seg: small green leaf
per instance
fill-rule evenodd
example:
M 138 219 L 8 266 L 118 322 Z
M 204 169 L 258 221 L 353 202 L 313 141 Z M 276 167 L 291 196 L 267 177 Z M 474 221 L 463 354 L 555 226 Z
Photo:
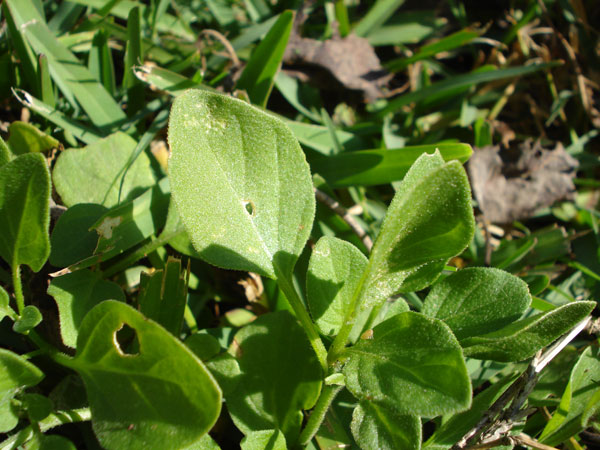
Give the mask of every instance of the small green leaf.
M 0 256 L 15 270 L 18 265 L 26 264 L 35 272 L 39 271 L 46 261 L 50 252 L 50 245 L 48 233 L 49 223 L 50 178 L 44 155 L 31 153 L 17 157 L 0 168 L 0 227 L 2 234 L 0 241 Z
M 461 341 L 466 356 L 478 359 L 488 359 L 504 362 L 519 361 L 529 358 L 542 348 L 550 344 L 556 339 L 568 331 L 587 316 L 596 307 L 596 302 L 582 301 L 567 304 L 553 310 L 517 321 L 495 332 L 475 337 L 468 338 Z
M 184 311 L 187 301 L 187 288 L 185 271 L 182 272 L 181 261 L 170 256 L 164 269 L 155 271 L 151 275 L 143 271 L 140 278 L 140 288 L 138 296 L 138 302 L 141 312 L 147 317 L 159 323 L 175 336 L 179 336 L 183 322 Z
M 185 340 L 186 346 L 200 358 L 204 363 L 220 353 L 221 347 L 219 341 L 214 337 L 202 331 L 191 335 Z
M 41 381 L 44 376 L 42 372 L 35 366 L 20 356 L 7 350 L 0 348 L 0 432 L 4 433 L 13 429 L 18 424 L 18 417 L 12 408 L 11 401 L 14 395 L 23 388 L 36 385 Z
M 57 267 L 67 267 L 93 255 L 95 249 L 98 241 L 98 235 L 95 231 L 90 229 L 94 223 L 107 212 L 107 208 L 101 205 L 81 203 L 68 208 L 60 217 L 55 225 L 50 239 L 51 245 L 51 251 L 49 260 L 51 264 Z
M 222 95 L 196 90 L 181 95 L 174 102 L 170 118 L 169 141 L 172 152 L 169 169 L 173 197 L 186 229 L 196 249 L 206 261 L 218 266 L 232 269 L 253 271 L 274 278 L 276 269 L 285 274 L 290 273 L 308 238 L 314 216 L 315 203 L 309 168 L 302 150 L 290 130 L 278 119 L 240 100 Z
M 442 320 L 451 328 L 458 340 L 495 331 L 519 319 L 531 303 L 531 297 L 526 283 L 513 275 L 498 269 L 488 268 L 467 268 L 451 275 L 434 285 L 425 300 L 423 314 Z
M 568 384 L 562 396 L 560 403 L 556 409 L 552 418 L 547 424 L 538 440 L 546 445 L 556 446 L 587 428 L 589 420 L 600 409 L 600 388 L 598 384 L 600 377 L 600 352 L 597 347 L 589 346 L 583 353 L 572 370 Z
M 64 344 L 72 348 L 76 347 L 78 331 L 85 316 L 92 308 L 102 301 L 111 299 L 125 301 L 125 296 L 118 284 L 108 281 L 102 280 L 101 273 L 85 270 L 80 270 L 52 279 L 47 293 L 54 298 L 58 306 L 61 336 Z
M 57 140 L 41 131 L 30 123 L 15 121 L 10 124 L 9 129 L 9 137 L 7 144 L 13 155 L 17 156 L 28 153 L 44 153 L 53 148 L 58 148 L 60 144 Z
M 180 342 L 163 328 L 124 303 L 108 300 L 99 304 L 88 313 L 81 324 L 77 344 L 77 354 L 71 365 L 81 375 L 85 383 L 92 414 L 92 423 L 95 433 L 103 447 L 108 449 L 137 448 L 151 449 L 180 448 L 196 442 L 212 427 L 218 417 L 221 407 L 221 392 L 216 382 L 199 359 Z M 126 325 L 132 329 L 139 344 L 138 352 L 128 353 L 130 347 L 121 346 L 118 332 Z
M 361 400 L 375 401 L 384 406 L 397 410 L 399 414 L 417 415 L 431 417 L 468 408 L 471 400 L 471 385 L 460 346 L 448 327 L 443 322 L 412 312 L 405 312 L 388 319 L 375 327 L 371 338 L 361 340 L 354 346 L 347 349 L 346 354 L 350 357 L 344 369 L 347 387 L 354 396 Z
M 226 398 L 235 390 L 240 380 L 240 368 L 237 360 L 228 353 L 222 353 L 205 362 L 206 366 L 214 376 L 222 390 Z
M 34 328 L 41 322 L 43 318 L 41 313 L 38 308 L 32 305 L 28 305 L 24 307 L 24 308 L 19 318 L 13 325 L 13 330 L 17 333 L 26 334 Z
M 345 319 L 345 314 L 352 299 L 353 294 L 367 265 L 368 260 L 358 249 L 348 242 L 332 237 L 322 237 L 314 248 L 310 259 L 306 281 L 308 302 L 313 319 L 322 334 L 327 335 L 337 335 Z
M 293 11 L 284 11 L 279 17 L 267 34 L 254 51 L 239 79 L 236 85 L 237 88 L 246 90 L 253 104 L 265 107 L 274 83 L 274 79 L 281 65 L 284 52 L 291 32 L 294 15 Z
M 384 450 L 388 449 L 419 450 L 421 445 L 421 422 L 418 416 L 401 414 L 389 406 L 369 401 L 362 400 L 353 412 L 351 427 L 352 433 L 360 447 L 365 450 L 376 449 Z
M 227 399 L 229 411 L 237 427 L 246 434 L 256 430 L 278 428 L 285 434 L 288 444 L 296 443 L 303 417 L 302 410 L 310 409 L 316 402 L 322 382 L 322 370 L 314 352 L 303 330 L 289 312 L 283 311 L 261 316 L 236 334 L 232 347 L 240 366 L 241 373 L 237 388 Z
M 53 179 L 56 189 L 66 206 L 71 206 L 78 203 L 95 203 L 110 207 L 127 200 L 131 200 L 148 188 L 154 185 L 156 181 L 151 168 L 149 157 L 145 153 L 141 153 L 126 173 L 119 202 L 119 191 L 121 178 L 129 163 L 130 158 L 136 147 L 136 142 L 129 136 L 121 132 L 118 132 L 80 149 L 71 149 L 63 151 L 58 158 L 53 171 Z
M 260 431 L 254 431 L 250 433 L 241 441 L 241 450 L 287 450 L 287 447 L 285 437 L 281 431 L 277 430 L 262 430 Z
M 76 450 L 75 445 L 71 441 L 64 437 L 59 435 L 41 435 L 38 440 L 32 443 L 33 445 L 27 446 L 28 450 Z
M 7 316 L 13 318 L 17 315 L 12 309 L 9 304 L 9 297 L 7 293 L 1 285 L 0 287 L 0 321 Z
M 34 422 L 38 422 L 46 418 L 53 411 L 54 407 L 53 403 L 49 398 L 42 395 L 36 394 L 25 394 L 20 398 L 22 399 L 28 414 L 30 421 Z

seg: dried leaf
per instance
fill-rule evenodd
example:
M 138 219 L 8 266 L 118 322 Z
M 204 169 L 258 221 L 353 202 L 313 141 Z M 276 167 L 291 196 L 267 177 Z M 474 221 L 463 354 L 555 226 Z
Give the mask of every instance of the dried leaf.
M 500 150 L 500 146 L 492 146 L 476 149 L 469 162 L 468 168 L 474 193 L 485 218 L 494 223 L 508 223 L 530 217 L 541 208 L 549 206 L 558 200 L 570 198 L 575 189 L 573 182 L 578 162 L 566 152 L 560 143 L 552 150 L 542 148 L 539 142 L 533 143 L 528 140 L 513 150 Z

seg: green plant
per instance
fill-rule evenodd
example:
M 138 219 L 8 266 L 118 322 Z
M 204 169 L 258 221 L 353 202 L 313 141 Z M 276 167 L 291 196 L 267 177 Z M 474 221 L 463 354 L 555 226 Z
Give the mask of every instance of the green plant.
M 208 433 L 221 413 L 222 398 L 235 425 L 245 435 L 242 448 L 292 448 L 310 445 L 327 417 L 335 412 L 336 396 L 354 399 L 350 431 L 361 448 L 449 448 L 476 426 L 480 416 L 505 390 L 516 396 L 512 408 L 521 409 L 514 373 L 474 397 L 465 358 L 504 362 L 524 361 L 586 319 L 596 303 L 577 301 L 537 315 L 524 315 L 532 302 L 526 283 L 507 272 L 491 268 L 469 268 L 452 273 L 447 260 L 461 253 L 473 238 L 474 224 L 468 180 L 459 161 L 445 162 L 439 152 L 421 155 L 397 188 L 370 254 L 366 255 L 351 243 L 332 236 L 322 237 L 312 248 L 306 272 L 296 267 L 311 232 L 315 211 L 314 191 L 308 164 L 294 135 L 280 119 L 239 99 L 203 90 L 191 90 L 177 97 L 171 110 L 169 179 L 155 184 L 143 158 L 129 166 L 127 158 L 110 168 L 81 162 L 82 171 L 105 173 L 107 181 L 127 173 L 119 191 L 112 182 L 97 184 L 93 194 L 109 209 L 79 202 L 80 188 L 66 182 L 73 160 L 93 161 L 97 154 L 95 146 L 62 154 L 51 175 L 63 200 L 74 205 L 63 214 L 49 238 L 50 173 L 41 153 L 13 154 L 2 142 L 3 162 L 0 171 L 0 256 L 10 265 L 14 309 L 6 292 L 0 289 L 0 314 L 13 322 L 13 332 L 26 336 L 40 348 L 31 355 L 3 349 L 0 353 L 1 387 L 0 432 L 12 431 L 26 414 L 29 424 L 3 442 L 1 449 L 17 445 L 73 448 L 66 438 L 43 433 L 61 423 L 90 420 L 99 443 L 106 448 L 218 448 Z M 178 259 L 168 258 L 160 271 L 142 275 L 136 309 L 126 303 L 122 288 L 106 278 L 167 243 L 219 267 L 254 272 L 274 280 L 285 299 L 277 311 L 263 314 L 237 331 L 231 341 L 207 330 L 199 330 L 187 298 L 188 273 Z M 37 331 L 42 319 L 39 309 L 26 300 L 20 275 L 24 264 L 37 273 L 49 257 L 57 264 L 71 267 L 70 273 L 52 279 L 48 291 L 57 304 L 63 345 L 77 350 L 71 358 Z M 48 397 L 23 391 L 39 383 L 44 373 L 29 360 L 39 353 L 82 377 L 86 394 L 82 404 L 58 411 Z M 598 406 L 595 397 L 578 396 L 563 420 L 555 416 L 543 433 L 553 443 L 585 427 Z M 586 349 L 572 375 L 570 390 L 587 381 L 577 375 L 583 370 L 599 370 L 594 348 Z M 158 237 L 101 272 L 89 269 L 163 229 Z M 419 313 L 398 296 L 432 286 Z M 422 445 L 422 421 L 441 416 L 446 419 Z M 169 190 L 173 199 L 165 224 L 153 209 L 169 201 Z M 103 141 L 105 150 L 113 140 L 126 148 L 128 136 L 115 134 Z M 543 367 L 538 357 L 518 380 L 524 380 Z M 306 276 L 305 300 L 298 281 Z M 545 354 L 544 366 L 555 356 Z

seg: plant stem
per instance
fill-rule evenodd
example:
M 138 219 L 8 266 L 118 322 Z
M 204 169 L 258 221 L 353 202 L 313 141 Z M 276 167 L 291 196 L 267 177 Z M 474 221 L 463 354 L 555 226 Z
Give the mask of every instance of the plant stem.
M 80 408 L 82 409 L 77 409 L 54 412 L 38 423 L 41 432 L 44 432 L 57 426 L 70 423 L 82 422 L 91 420 L 91 413 L 89 408 Z M 16 448 L 32 438 L 34 434 L 33 426 L 28 426 L 10 437 L 1 443 L 0 444 L 0 450 L 7 450 Z
M 25 303 L 22 289 L 21 274 L 20 267 L 18 264 L 14 264 L 12 272 L 12 277 L 13 285 L 17 307 L 19 315 L 22 315 L 25 305 Z
M 103 273 L 103 277 L 109 277 L 127 268 L 135 262 L 144 257 L 158 248 L 168 243 L 172 239 L 178 235 L 186 231 L 182 230 L 164 235 L 162 235 L 144 245 L 134 252 L 129 255 L 125 258 L 108 267 Z
M 73 358 L 61 352 L 49 343 L 34 330 L 31 330 L 28 335 L 31 341 L 37 345 L 41 351 L 52 359 L 57 363 L 61 365 L 69 368 L 73 368 Z
M 305 427 L 302 432 L 299 439 L 300 445 L 305 446 L 311 441 L 318 431 L 332 402 L 343 386 L 333 385 L 327 385 L 322 389 L 321 393 Z
M 291 281 L 291 274 L 289 277 L 281 273 L 277 266 L 275 266 L 275 272 L 279 286 L 283 292 L 295 313 L 297 318 L 305 331 L 320 363 L 326 376 L 328 371 L 327 356 L 327 351 L 302 301 L 297 291 Z

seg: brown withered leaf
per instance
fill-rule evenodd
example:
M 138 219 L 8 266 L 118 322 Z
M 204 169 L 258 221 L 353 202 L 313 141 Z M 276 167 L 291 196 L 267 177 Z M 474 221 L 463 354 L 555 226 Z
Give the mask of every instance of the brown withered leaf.
M 391 76 L 384 70 L 373 48 L 369 43 L 367 39 L 351 34 L 343 38 L 338 35 L 323 41 L 301 37 L 297 32 L 293 31 L 287 46 L 283 60 L 285 64 L 290 65 L 299 71 L 304 67 L 318 70 L 307 71 L 309 78 L 317 84 L 328 84 L 327 81 L 319 83 L 320 71 L 324 71 L 338 83 L 344 89 L 361 92 L 365 100 L 372 101 L 383 96 L 382 87 L 386 85 Z
M 553 149 L 544 149 L 539 142 L 529 140 L 522 143 L 517 148 L 501 150 L 499 146 L 492 146 L 476 149 L 468 164 L 468 169 L 474 193 L 485 219 L 493 223 L 507 223 L 531 217 L 537 210 L 551 205 L 559 200 L 572 198 L 575 188 L 573 181 L 579 162 L 568 154 L 560 143 Z

